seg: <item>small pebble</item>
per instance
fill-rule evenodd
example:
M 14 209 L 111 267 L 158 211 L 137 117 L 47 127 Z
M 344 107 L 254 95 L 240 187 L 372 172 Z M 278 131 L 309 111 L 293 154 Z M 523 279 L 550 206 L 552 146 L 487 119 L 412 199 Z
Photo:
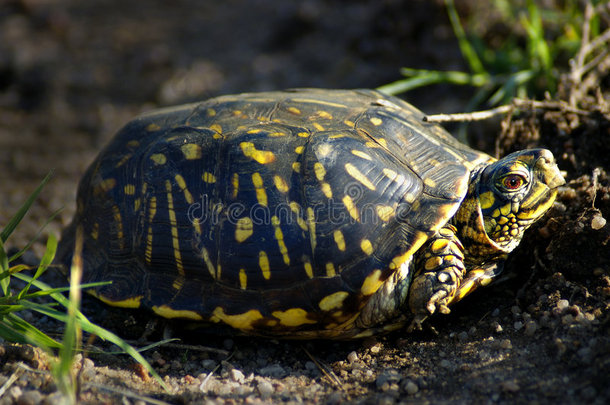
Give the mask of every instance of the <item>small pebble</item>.
M 598 230 L 602 228 L 606 225 L 606 220 L 603 216 L 598 214 L 593 217 L 591 223 L 591 228 L 594 230 Z
M 309 370 L 310 371 L 318 369 L 314 362 L 310 361 L 307 361 L 305 364 L 305 369 Z
M 273 393 L 274 389 L 271 383 L 265 380 L 260 379 L 257 385 L 257 388 L 262 398 L 265 399 L 269 398 Z
M 402 385 L 403 389 L 408 395 L 412 395 L 416 394 L 419 390 L 418 386 L 415 382 L 410 379 L 405 379 L 401 385 Z
M 381 345 L 378 343 L 369 348 L 371 354 L 378 354 L 381 350 Z
M 556 307 L 558 310 L 562 311 L 568 308 L 569 306 L 569 301 L 565 299 L 562 299 L 557 302 Z
M 347 356 L 347 360 L 351 363 L 352 363 L 358 360 L 358 353 L 357 355 L 356 351 L 351 351 Z
M 31 390 L 25 392 L 17 399 L 16 404 L 19 405 L 36 405 L 40 403 L 42 399 L 42 394 L 38 391 Z
M 259 369 L 258 371 L 260 375 L 265 376 L 277 378 L 282 378 L 287 374 L 284 368 L 278 364 L 273 364 Z
M 491 316 L 496 317 L 498 317 L 500 314 L 500 309 L 498 308 L 496 308 L 492 311 Z
M 468 338 L 468 333 L 464 331 L 458 334 L 458 339 L 462 342 L 466 341 Z
M 495 321 L 492 321 L 491 324 L 491 329 L 496 333 L 500 333 L 504 330 L 503 329 L 499 322 Z
M 243 373 L 239 370 L 234 368 L 229 372 L 231 380 L 233 381 L 241 384 L 244 383 L 245 377 Z
M 523 322 L 519 321 L 515 321 L 517 322 L 514 322 L 514 329 L 517 331 L 523 328 L 524 325 Z
M 533 336 L 535 333 L 537 329 L 537 325 L 535 321 L 529 320 L 531 321 L 526 322 L 524 332 L 527 336 Z
M 451 363 L 450 361 L 446 359 L 442 359 L 439 363 L 440 366 L 444 368 L 449 368 L 451 367 Z

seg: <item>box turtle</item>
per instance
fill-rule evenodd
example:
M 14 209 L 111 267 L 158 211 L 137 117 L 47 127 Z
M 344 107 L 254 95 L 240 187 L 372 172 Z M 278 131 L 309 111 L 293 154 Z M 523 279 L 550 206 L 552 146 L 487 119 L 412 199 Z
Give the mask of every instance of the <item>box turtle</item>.
M 458 142 L 440 126 L 423 121 L 423 113 L 402 100 L 369 90 L 301 90 L 233 95 L 147 113 L 127 124 L 93 162 L 79 185 L 75 218 L 63 235 L 58 256 L 61 263 L 69 269 L 76 249 L 82 259 L 84 282 L 113 281 L 91 292 L 109 305 L 132 308 L 146 308 L 163 317 L 198 321 L 217 331 L 231 330 L 257 335 L 304 338 L 355 338 L 418 324 L 433 312 L 449 312 L 448 306 L 497 276 L 508 254 L 519 244 L 524 231 L 550 208 L 563 179 L 550 152 L 542 148 L 516 152 L 498 160 Z

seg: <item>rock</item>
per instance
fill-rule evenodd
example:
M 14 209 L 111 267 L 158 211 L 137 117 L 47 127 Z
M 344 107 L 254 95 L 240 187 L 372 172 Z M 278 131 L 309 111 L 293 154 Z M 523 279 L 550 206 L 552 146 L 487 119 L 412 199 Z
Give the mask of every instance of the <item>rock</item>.
M 41 402 L 42 398 L 41 392 L 37 391 L 31 390 L 25 392 L 17 399 L 16 404 L 19 405 L 37 405 Z
M 234 368 L 230 370 L 229 374 L 232 381 L 242 384 L 244 383 L 245 377 L 243 373 L 239 370 Z
M 283 367 L 278 364 L 273 364 L 259 369 L 258 372 L 261 376 L 266 376 L 276 378 L 283 378 L 287 373 Z
M 404 392 L 405 392 L 409 395 L 413 395 L 417 393 L 419 391 L 419 387 L 418 386 L 413 380 L 409 379 L 405 379 L 401 384 L 401 386 Z
M 398 389 L 398 384 L 401 380 L 401 376 L 398 370 L 392 369 L 388 369 L 379 374 L 375 382 L 377 389 L 382 391 L 386 391 L 392 389 Z
M 506 381 L 501 383 L 501 387 L 503 391 L 508 392 L 517 392 L 520 390 L 520 386 L 514 381 Z
M 347 360 L 351 363 L 352 363 L 358 360 L 358 355 L 354 350 L 347 355 Z
M 533 336 L 537 330 L 537 325 L 535 321 L 531 320 L 527 322 L 526 321 L 524 332 L 527 336 Z
M 266 380 L 262 379 L 258 380 L 257 388 L 259 392 L 259 393 L 263 399 L 267 399 L 268 398 L 273 394 L 274 390 L 274 389 L 271 383 Z

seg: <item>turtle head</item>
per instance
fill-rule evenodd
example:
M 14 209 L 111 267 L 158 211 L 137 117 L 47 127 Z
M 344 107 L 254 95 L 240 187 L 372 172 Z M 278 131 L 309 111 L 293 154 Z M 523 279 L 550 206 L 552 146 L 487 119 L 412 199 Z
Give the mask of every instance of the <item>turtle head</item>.
M 565 183 L 551 152 L 545 149 L 532 149 L 515 152 L 489 165 L 482 170 L 477 187 L 478 200 L 484 228 L 488 238 L 496 244 L 503 252 L 510 252 L 520 241 L 524 231 L 534 222 L 541 218 L 552 205 L 557 193 L 557 188 Z

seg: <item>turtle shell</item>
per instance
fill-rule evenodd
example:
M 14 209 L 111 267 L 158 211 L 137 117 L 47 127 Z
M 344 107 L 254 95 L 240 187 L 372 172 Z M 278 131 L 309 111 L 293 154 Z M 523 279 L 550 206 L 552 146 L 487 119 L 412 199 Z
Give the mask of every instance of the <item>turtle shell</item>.
M 147 308 L 166 318 L 185 318 L 234 328 L 249 333 L 303 336 L 344 336 L 368 301 L 396 271 L 407 272 L 411 255 L 452 217 L 466 193 L 471 169 L 493 159 L 458 142 L 439 126 L 423 122 L 423 113 L 404 101 L 369 90 L 301 90 L 224 96 L 199 103 L 158 110 L 140 117 L 127 124 L 93 162 L 79 185 L 75 219 L 63 234 L 59 257 L 63 265 L 71 265 L 77 234 L 82 234 L 83 282 L 112 281 L 110 285 L 97 288 L 93 294 L 115 306 Z

